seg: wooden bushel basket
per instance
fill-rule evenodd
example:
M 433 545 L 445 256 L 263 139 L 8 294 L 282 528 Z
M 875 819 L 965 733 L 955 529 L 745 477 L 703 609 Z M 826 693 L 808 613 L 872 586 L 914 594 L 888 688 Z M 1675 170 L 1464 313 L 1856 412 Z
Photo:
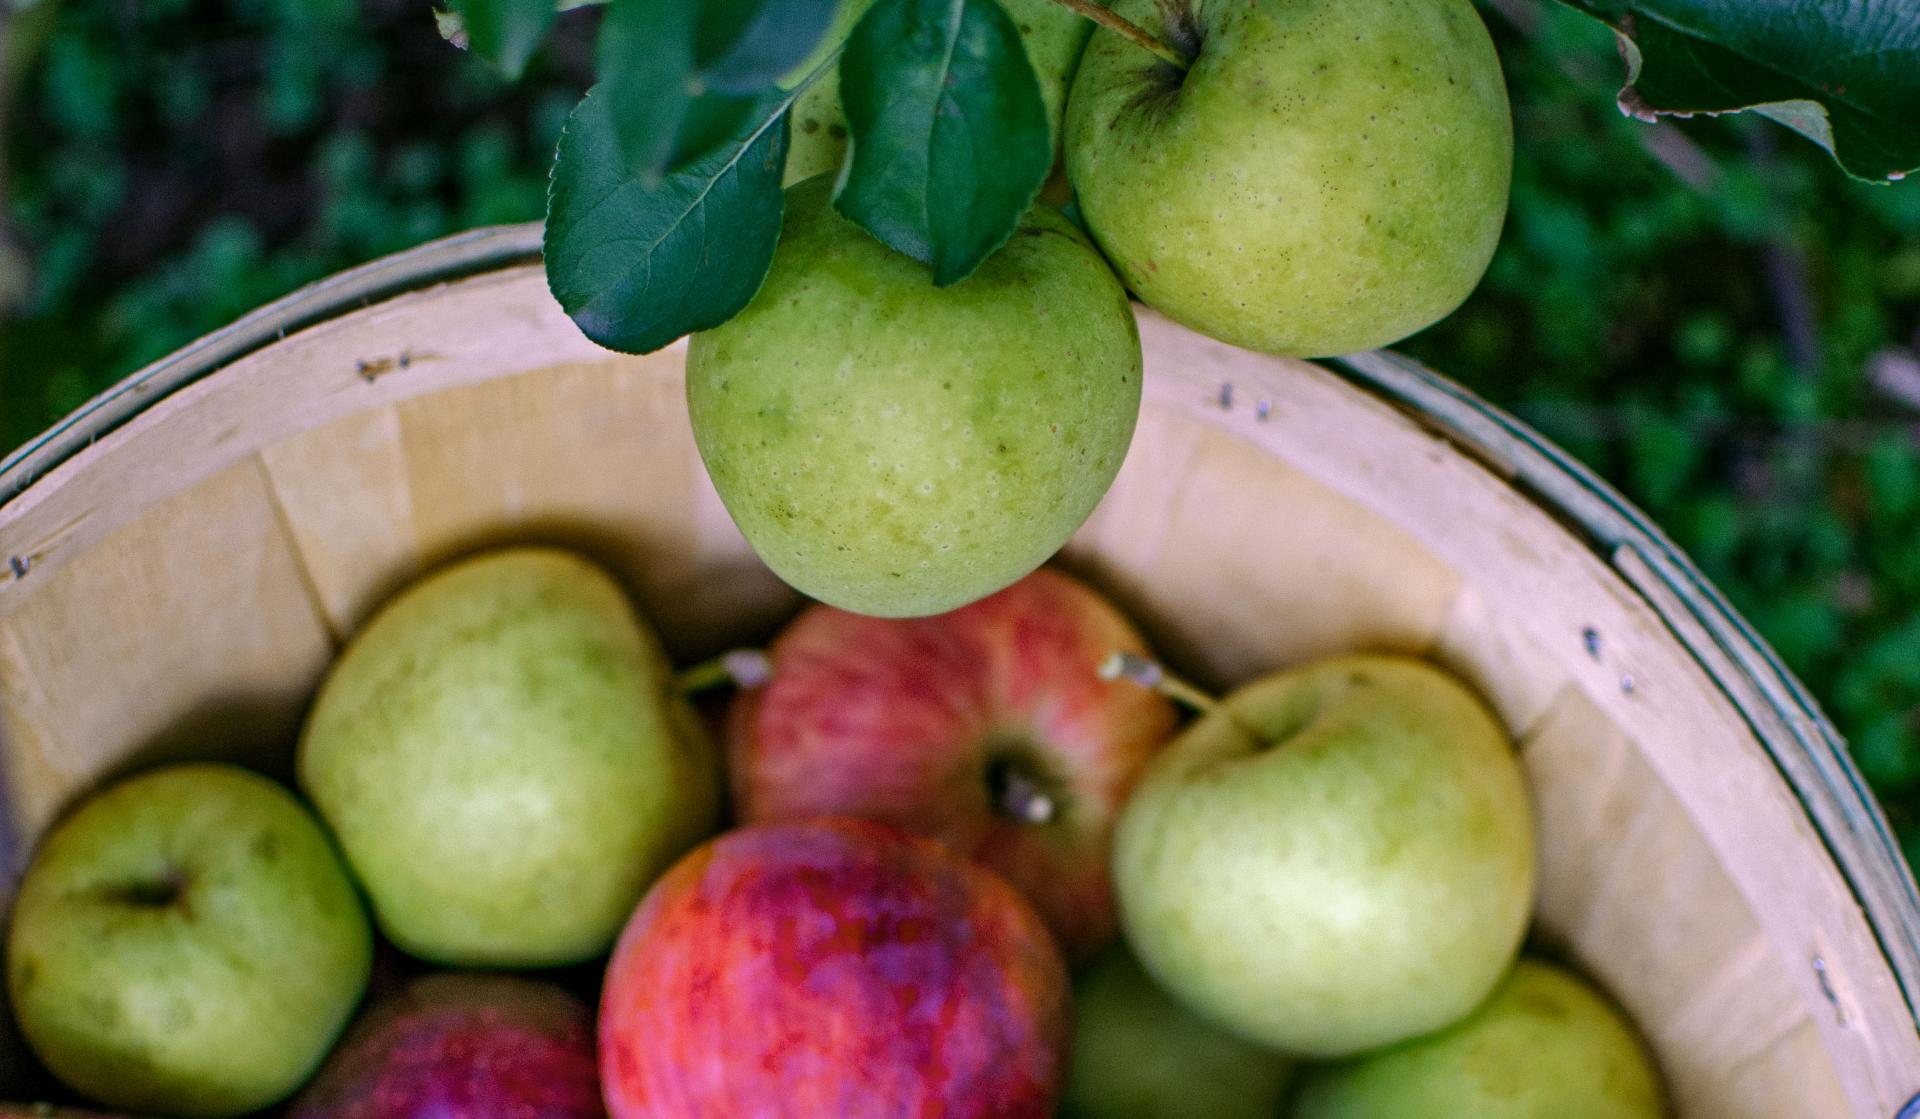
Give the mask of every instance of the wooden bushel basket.
M 1890 1119 L 1920 1091 L 1920 898 L 1883 821 L 1835 733 L 1800 687 L 1673 546 L 1609 488 L 1513 420 L 1412 364 L 1382 353 L 1322 366 L 1238 352 L 1142 311 L 1147 399 L 1126 468 L 1062 559 L 1133 609 L 1170 662 L 1213 687 L 1320 654 L 1363 648 L 1427 653 L 1481 688 L 1522 744 L 1543 834 L 1537 947 L 1572 959 L 1613 991 L 1654 1044 L 1683 1116 L 1734 1119 Z M 236 757 L 284 775 L 300 718 L 332 654 L 381 599 L 422 570 L 486 544 L 533 539 L 581 548 L 621 574 L 681 662 L 763 635 L 799 602 L 756 562 L 701 470 L 684 411 L 681 345 L 642 359 L 612 355 L 585 341 L 549 297 L 537 260 L 538 229 L 516 226 L 446 240 L 310 287 L 130 378 L 0 466 L 0 760 L 4 760 L 5 895 L 46 824 L 105 775 L 168 758 Z

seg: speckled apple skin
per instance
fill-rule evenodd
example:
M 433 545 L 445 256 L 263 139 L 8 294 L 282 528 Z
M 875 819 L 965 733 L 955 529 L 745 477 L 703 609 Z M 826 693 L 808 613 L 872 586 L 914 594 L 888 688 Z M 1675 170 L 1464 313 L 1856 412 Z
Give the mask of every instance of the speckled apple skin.
M 1115 830 L 1114 874 L 1123 930 L 1146 970 L 1198 1014 L 1245 1038 L 1296 1055 L 1333 1059 L 1405 1040 L 1459 1021 L 1486 997 L 1511 966 L 1529 922 L 1537 872 L 1532 808 L 1518 754 L 1487 706 L 1460 681 L 1426 662 L 1399 656 L 1361 655 L 1331 658 L 1254 681 L 1235 691 L 1149 762 Z
M 1670 1114 L 1651 1053 L 1624 1017 L 1583 979 L 1544 961 L 1522 960 L 1486 1003 L 1467 1020 L 1439 1033 L 1351 1061 L 1308 1070 L 1291 1114 L 1296 1119 L 1426 1119 L 1431 1116 L 1471 1116 L 1475 1119 L 1663 1119 Z
M 1492 39 L 1468 0 L 1207 0 L 1197 4 L 1198 53 L 1187 75 L 1111 31 L 1096 31 L 1082 58 L 1068 104 L 1064 157 L 1082 216 L 1131 291 L 1167 316 L 1223 341 L 1265 352 L 1305 356 L 1342 354 L 1386 345 L 1442 318 L 1471 294 L 1491 259 L 1503 224 L 1511 179 L 1513 123 Z M 1116 0 L 1115 10 L 1145 27 L 1161 28 L 1158 0 Z
M 477 554 L 424 577 L 385 605 L 360 631 L 328 672 L 305 727 L 297 761 L 301 786 L 333 829 L 387 936 L 410 955 L 457 967 L 528 967 L 578 962 L 604 953 L 654 876 L 714 829 L 721 785 L 716 754 L 686 700 L 673 687 L 666 655 L 611 574 L 580 556 L 551 548 L 517 547 Z
M 746 309 L 722 326 L 693 336 L 687 361 L 687 394 L 693 432 L 711 479 L 741 532 L 778 576 L 812 597 L 858 613 L 897 617 L 939 613 L 990 594 L 1038 567 L 1078 528 L 1111 484 L 1130 443 L 1140 404 L 1142 359 L 1137 329 L 1125 293 L 1099 254 L 1057 210 L 1036 205 L 1007 244 L 966 281 L 937 289 L 926 267 L 890 250 L 832 209 L 830 180 L 817 178 L 789 189 L 783 235 L 766 283 Z
M 1145 641 L 1114 607 L 1086 585 L 1052 568 L 1043 568 L 1002 591 L 952 612 L 924 619 L 876 619 L 820 605 L 809 609 L 781 634 L 769 650 L 774 670 L 766 686 L 741 691 L 730 713 L 727 738 L 736 810 L 746 822 L 790 820 L 828 814 L 860 816 L 928 835 L 994 869 L 1023 891 L 1053 928 L 1071 958 L 1085 958 L 1110 941 L 1115 931 L 1109 860 L 1113 823 L 1142 765 L 1171 736 L 1176 714 L 1167 699 L 1134 684 L 1101 680 L 1097 667 L 1116 649 L 1146 654 Z M 1031 775 L 1055 806 L 1046 822 L 1023 823 L 995 809 L 990 767 L 1010 764 Z
M 312 1074 L 345 1026 L 368 983 L 373 933 L 346 868 L 315 817 L 285 789 L 262 776 L 221 763 L 167 765 L 120 781 L 92 795 L 44 837 L 15 899 L 6 947 L 10 1006 L 34 1051 L 60 1079 L 99 1103 L 136 1112 L 202 1119 L 244 1114 L 284 1099 Z M 128 901 L 129 891 L 171 882 L 179 894 L 173 901 L 139 906 Z
M 1065 965 L 1040 919 L 1009 884 L 927 839 L 863 820 L 824 820 L 738 829 L 691 853 L 654 887 L 620 938 L 603 987 L 599 1042 L 605 1099 L 613 1119 L 1046 1119 L 1054 1113 L 1068 1040 L 1070 996 Z
M 423 977 L 377 1005 L 353 1029 L 288 1113 L 288 1119 L 600 1119 L 605 1115 L 599 1091 L 593 1023 L 589 1007 L 552 984 L 499 975 L 443 974 Z

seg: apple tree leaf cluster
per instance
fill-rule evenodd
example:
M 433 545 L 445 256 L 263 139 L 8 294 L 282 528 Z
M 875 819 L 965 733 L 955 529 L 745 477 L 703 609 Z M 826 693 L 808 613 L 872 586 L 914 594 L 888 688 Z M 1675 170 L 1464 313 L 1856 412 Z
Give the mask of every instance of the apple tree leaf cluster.
M 687 333 L 720 325 L 746 304 L 763 282 L 781 229 L 784 200 L 780 184 L 788 137 L 782 118 L 792 95 L 763 94 L 747 111 L 753 129 L 699 159 L 655 179 L 632 174 L 618 142 L 612 96 L 596 88 L 575 109 L 560 139 L 558 165 L 551 183 L 544 249 L 550 286 L 556 298 L 587 336 L 612 349 L 642 353 L 659 349 Z
M 608 100 L 617 146 L 632 174 L 649 184 L 764 127 L 766 98 L 779 76 L 801 63 L 829 26 L 836 0 L 711 0 L 701 3 L 617 0 L 609 8 L 597 45 L 601 94 Z
M 557 151 L 548 210 L 547 267 L 555 297 L 589 337 L 613 349 L 644 353 L 726 320 L 746 305 L 768 270 L 779 233 L 789 110 L 799 95 L 837 64 L 852 143 L 835 196 L 836 208 L 892 248 L 930 266 L 939 286 L 965 279 L 1012 234 L 1052 167 L 1052 139 L 1040 88 L 1013 21 L 995 0 L 879 0 L 853 28 L 844 46 L 832 44 L 806 68 L 833 19 L 835 0 L 612 0 L 596 47 L 600 82 L 577 110 Z
M 1620 94 L 1622 111 L 1650 120 L 1659 116 L 1754 111 L 1781 123 L 1827 149 L 1853 177 L 1892 181 L 1920 168 L 1920 7 L 1909 0 L 1857 0 L 1844 4 L 1812 0 L 1566 0 L 1615 28 L 1627 66 L 1627 82 Z

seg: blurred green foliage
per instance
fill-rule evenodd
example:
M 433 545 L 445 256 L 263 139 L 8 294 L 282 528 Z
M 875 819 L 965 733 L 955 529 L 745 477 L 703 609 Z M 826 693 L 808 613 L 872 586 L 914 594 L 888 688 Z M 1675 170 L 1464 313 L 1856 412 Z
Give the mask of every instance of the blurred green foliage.
M 1624 119 L 1611 104 L 1620 68 L 1609 31 L 1579 14 L 1533 0 L 1489 0 L 1486 11 L 1510 73 L 1519 143 L 1511 223 L 1486 283 L 1465 309 L 1404 347 L 1529 421 L 1607 476 L 1669 530 L 1827 704 L 1910 847 L 1920 849 L 1920 184 L 1873 188 L 1847 180 L 1816 148 L 1754 119 L 1732 118 L 1653 127 Z M 467 226 L 538 218 L 557 129 L 590 73 L 592 12 L 573 12 L 525 80 L 513 86 L 438 39 L 425 0 L 66 0 L 24 78 L 7 137 L 7 232 L 30 260 L 24 295 L 0 331 L 0 448 L 18 445 L 124 373 L 296 286 L 342 268 Z
M 552 147 L 589 71 L 590 42 L 578 20 L 524 83 L 509 86 L 482 62 L 440 40 L 427 3 L 409 0 L 65 0 L 14 105 L 5 187 L 10 233 L 32 265 L 26 298 L 0 332 L 0 447 L 15 447 L 120 376 L 261 304 L 327 274 L 459 229 L 540 217 Z
M 1402 347 L 1517 414 L 1621 488 L 1683 547 L 1825 703 L 1904 838 L 1911 860 L 1920 864 L 1920 184 L 1872 186 L 1846 179 L 1815 147 L 1753 117 L 1650 126 L 1622 117 L 1611 103 L 1620 68 L 1610 31 L 1564 8 L 1507 2 L 1487 13 L 1507 67 L 1516 112 L 1517 158 L 1510 224 L 1485 284 L 1457 315 Z

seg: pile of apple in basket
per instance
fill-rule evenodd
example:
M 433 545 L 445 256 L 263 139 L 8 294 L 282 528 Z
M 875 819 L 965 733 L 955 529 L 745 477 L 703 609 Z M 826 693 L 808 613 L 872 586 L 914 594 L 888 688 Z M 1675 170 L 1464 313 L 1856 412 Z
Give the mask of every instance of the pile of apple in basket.
M 330 668 L 298 742 L 294 790 L 231 765 L 181 764 L 129 776 L 86 797 L 40 841 L 7 931 L 6 980 L 21 1033 L 56 1079 L 96 1104 L 150 1114 L 223 1119 L 285 1104 L 295 1119 L 1343 1119 L 1653 1119 L 1667 1107 L 1646 1046 L 1607 998 L 1560 964 L 1522 956 L 1537 880 L 1532 812 L 1515 748 L 1483 701 L 1444 671 L 1414 659 L 1362 654 L 1284 669 L 1214 700 L 1162 669 L 1132 623 L 1098 593 L 1043 563 L 1081 524 L 1119 470 L 1141 402 L 1141 350 L 1128 292 L 1213 338 L 1274 352 L 1318 355 L 1389 342 L 1456 307 L 1487 266 L 1504 211 L 1512 132 L 1492 46 L 1465 0 L 1160 4 L 1194 16 L 1186 75 L 1103 31 L 1092 38 L 1061 117 L 1067 65 L 1045 67 L 1078 216 L 1038 205 L 976 274 L 945 287 L 837 212 L 831 173 L 791 187 L 772 268 L 740 314 L 695 334 L 687 362 L 690 421 L 712 480 L 746 538 L 776 572 L 818 600 L 766 646 L 676 673 L 619 584 L 584 558 L 536 547 L 481 554 L 429 575 L 380 609 Z M 1214 125 L 1241 115 L 1260 119 L 1244 138 Z
M 812 605 L 768 644 L 676 674 L 619 585 L 598 566 L 564 551 L 521 548 L 477 555 L 422 579 L 376 613 L 330 669 L 299 742 L 296 795 L 263 776 L 215 763 L 177 764 L 108 785 L 50 831 L 25 877 L 8 935 L 7 977 L 18 1021 L 39 1057 L 72 1089 L 110 1106 L 163 1115 L 233 1117 L 289 1097 L 297 1119 L 588 1119 L 1107 1117 L 1658 1117 L 1665 1104 L 1647 1052 L 1616 1008 L 1561 965 L 1519 957 L 1536 881 L 1531 809 L 1515 749 L 1485 704 L 1448 674 L 1412 658 L 1349 655 L 1261 677 L 1216 702 L 1161 671 L 1132 623 L 1096 591 L 1051 567 L 942 616 L 888 620 Z

